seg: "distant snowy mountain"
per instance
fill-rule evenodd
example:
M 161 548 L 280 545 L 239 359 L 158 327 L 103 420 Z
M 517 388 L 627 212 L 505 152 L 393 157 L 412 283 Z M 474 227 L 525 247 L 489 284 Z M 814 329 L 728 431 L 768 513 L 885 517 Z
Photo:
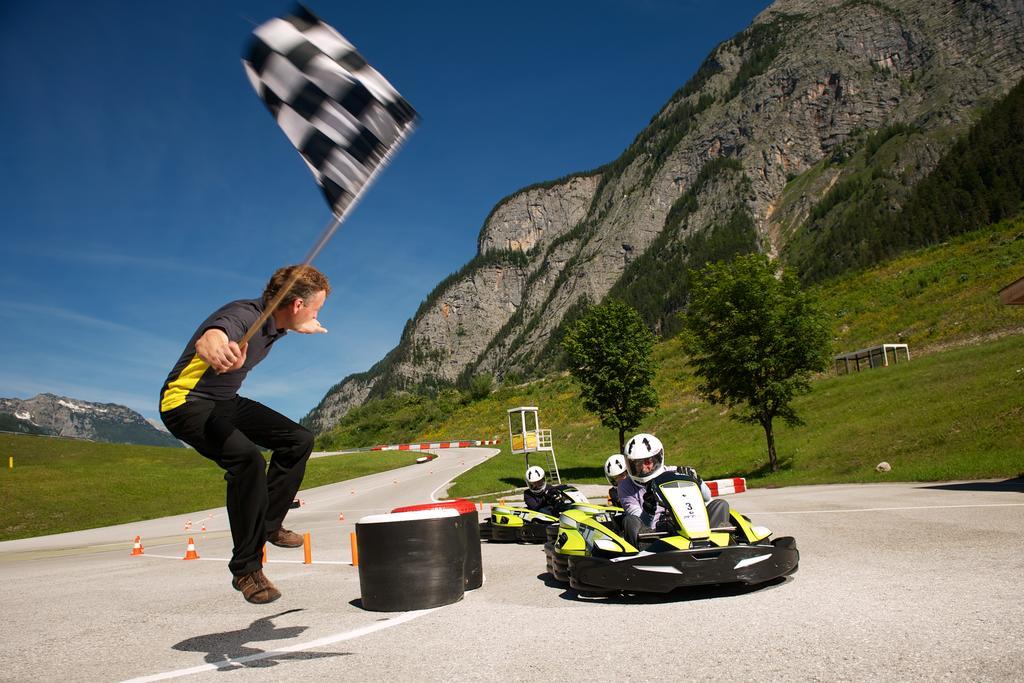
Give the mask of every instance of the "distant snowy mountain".
M 88 439 L 102 442 L 179 447 L 183 445 L 162 428 L 147 420 L 140 414 L 123 405 L 108 403 L 96 403 L 50 394 L 41 394 L 29 399 L 0 398 L 0 430 L 34 434 L 41 434 Z

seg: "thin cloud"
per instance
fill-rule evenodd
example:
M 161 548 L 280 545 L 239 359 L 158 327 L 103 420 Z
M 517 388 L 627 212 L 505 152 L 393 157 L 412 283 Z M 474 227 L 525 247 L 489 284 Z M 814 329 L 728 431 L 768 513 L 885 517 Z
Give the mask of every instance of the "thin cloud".
M 15 249 L 21 253 L 39 257 L 46 257 L 68 262 L 107 267 L 123 267 L 147 271 L 158 270 L 182 274 L 186 273 L 204 278 L 217 278 L 251 285 L 262 286 L 263 280 L 222 268 L 202 266 L 169 258 L 153 258 L 110 251 L 56 250 L 43 251 L 30 249 Z
M 40 318 L 49 317 L 61 319 L 84 326 L 119 334 L 127 334 L 140 337 L 161 343 L 168 343 L 163 338 L 135 327 L 88 315 L 64 308 L 8 301 L 0 301 L 0 312 L 6 310 L 16 314 L 28 314 Z

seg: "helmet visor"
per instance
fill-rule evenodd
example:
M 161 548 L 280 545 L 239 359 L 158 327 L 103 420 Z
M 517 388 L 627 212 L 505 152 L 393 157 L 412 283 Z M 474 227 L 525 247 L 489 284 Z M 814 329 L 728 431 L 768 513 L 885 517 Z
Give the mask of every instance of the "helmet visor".
M 537 492 L 543 489 L 546 483 L 544 478 L 534 481 L 528 483 L 530 490 Z
M 662 450 L 645 458 L 628 459 L 627 464 L 630 474 L 634 478 L 641 478 L 648 477 L 660 467 L 662 466 L 664 458 Z

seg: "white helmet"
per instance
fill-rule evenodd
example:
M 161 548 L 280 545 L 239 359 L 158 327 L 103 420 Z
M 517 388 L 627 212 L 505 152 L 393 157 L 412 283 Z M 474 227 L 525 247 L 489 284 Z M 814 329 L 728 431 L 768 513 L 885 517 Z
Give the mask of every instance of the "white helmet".
M 545 475 L 544 470 L 537 466 L 531 466 L 526 470 L 525 477 L 526 481 L 530 489 L 534 491 L 539 491 L 544 488 L 545 480 Z
M 642 433 L 636 435 L 630 439 L 626 446 L 626 456 L 629 475 L 632 480 L 638 484 L 643 484 L 657 477 L 665 471 L 664 458 L 664 450 L 661 440 L 650 434 Z
M 604 468 L 605 473 L 608 480 L 611 485 L 616 485 L 619 476 L 626 472 L 627 466 L 625 457 L 620 454 L 612 454 L 606 461 Z

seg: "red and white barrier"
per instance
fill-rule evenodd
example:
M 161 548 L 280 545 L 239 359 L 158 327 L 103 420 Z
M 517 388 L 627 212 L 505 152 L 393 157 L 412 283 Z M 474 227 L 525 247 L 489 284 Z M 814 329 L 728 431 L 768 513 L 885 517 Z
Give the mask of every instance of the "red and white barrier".
M 729 478 L 715 480 L 705 481 L 713 497 L 744 492 L 746 488 L 745 478 Z
M 416 451 L 440 449 L 453 448 L 463 448 L 479 446 L 496 445 L 500 442 L 500 439 L 492 439 L 490 440 L 452 441 L 410 444 L 379 445 L 371 448 L 370 451 L 389 451 L 393 450 L 404 451 Z

